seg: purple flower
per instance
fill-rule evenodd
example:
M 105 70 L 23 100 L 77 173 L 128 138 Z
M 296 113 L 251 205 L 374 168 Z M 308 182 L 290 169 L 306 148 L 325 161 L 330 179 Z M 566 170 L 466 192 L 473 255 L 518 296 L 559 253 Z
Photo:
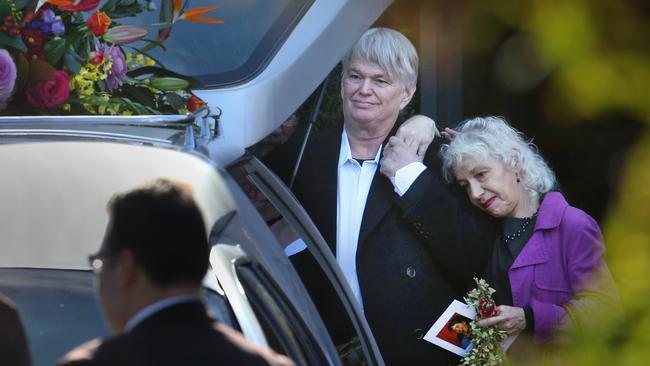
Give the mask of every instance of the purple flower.
M 104 56 L 105 59 L 109 59 L 112 65 L 105 81 L 107 91 L 112 92 L 123 84 L 123 80 L 128 70 L 127 63 L 120 47 L 115 45 L 109 46 L 103 43 L 97 42 L 95 47 L 97 52 L 101 52 Z
M 54 12 L 50 9 L 46 9 L 43 13 L 41 20 L 34 20 L 27 24 L 25 28 L 30 29 L 37 30 L 45 34 L 50 35 L 60 36 L 64 34 L 65 30 L 65 26 L 60 16 L 56 16 Z
M 12 94 L 14 87 L 17 74 L 16 66 L 9 52 L 4 49 L 0 49 L 0 110 L 5 108 L 7 102 L 10 98 Z

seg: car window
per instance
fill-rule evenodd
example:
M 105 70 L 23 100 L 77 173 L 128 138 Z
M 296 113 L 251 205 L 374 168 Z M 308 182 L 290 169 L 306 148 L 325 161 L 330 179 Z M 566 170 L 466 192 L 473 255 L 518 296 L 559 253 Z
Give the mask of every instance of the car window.
M 33 269 L 15 269 L 1 268 L 0 273 L 0 291 L 16 303 L 26 330 L 34 366 L 50 365 L 69 350 L 91 339 L 103 336 L 107 334 L 94 294 L 93 281 L 93 274 L 88 271 Z
M 215 86 L 242 82 L 257 74 L 267 63 L 314 0 L 224 0 L 220 1 L 210 0 L 188 0 L 187 8 L 197 8 L 217 5 L 217 9 L 201 16 L 222 20 L 223 24 L 212 24 L 179 20 L 164 43 L 165 50 L 159 47 L 150 51 L 151 56 L 160 61 L 167 68 L 186 75 L 194 76 L 208 86 Z M 144 11 L 134 20 L 128 20 L 128 24 L 152 24 L 159 23 L 159 11 Z
M 373 338 L 359 311 L 354 309 L 352 297 L 342 279 L 330 250 L 322 237 L 304 210 L 280 180 L 255 157 L 247 157 L 228 169 L 250 197 L 284 249 L 317 308 L 334 342 L 345 365 L 378 364 L 378 352 Z M 328 316 L 336 313 L 336 317 Z
M 274 283 L 259 265 L 255 265 L 250 262 L 237 266 L 237 273 L 239 281 L 246 293 L 267 337 L 269 344 L 275 351 L 286 355 L 300 365 L 322 365 L 327 364 L 327 360 L 321 352 L 294 309 Z
M 52 365 L 57 359 L 75 347 L 92 339 L 108 335 L 94 292 L 94 276 L 91 271 L 79 270 L 30 269 L 20 268 L 0 268 L 0 292 L 16 303 L 26 330 L 32 358 L 32 365 L 37 366 Z M 233 316 L 228 310 L 227 301 L 223 295 L 209 289 L 203 288 L 203 297 L 210 312 L 219 321 L 232 327 L 237 326 Z M 0 354 L 0 366 L 2 358 Z

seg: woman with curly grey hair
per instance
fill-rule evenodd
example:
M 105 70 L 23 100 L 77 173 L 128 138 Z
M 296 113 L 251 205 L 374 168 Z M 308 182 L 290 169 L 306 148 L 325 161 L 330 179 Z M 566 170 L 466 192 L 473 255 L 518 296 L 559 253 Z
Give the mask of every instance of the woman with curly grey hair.
M 604 259 L 604 245 L 598 224 L 586 213 L 569 205 L 557 188 L 556 176 L 531 142 L 526 141 L 523 135 L 500 117 L 487 117 L 468 120 L 460 125 L 451 141 L 441 148 L 444 178 L 449 181 L 454 181 L 466 190 L 470 202 L 484 212 L 497 219 L 500 226 L 485 275 L 488 282 L 496 289 L 495 300 L 498 305 L 498 315 L 479 322 L 479 326 L 495 325 L 511 334 L 526 331 L 531 333 L 536 343 L 547 342 L 558 328 L 564 328 L 576 314 L 590 306 L 603 306 L 603 298 L 610 304 L 618 304 L 618 297 Z M 598 305 L 577 295 L 587 292 L 599 291 L 607 287 Z M 594 285 L 596 277 L 600 282 Z

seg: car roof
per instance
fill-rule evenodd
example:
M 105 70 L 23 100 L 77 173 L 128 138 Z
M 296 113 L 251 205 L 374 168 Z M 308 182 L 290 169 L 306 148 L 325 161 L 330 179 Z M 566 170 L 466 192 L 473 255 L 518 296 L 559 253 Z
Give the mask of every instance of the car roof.
M 71 269 L 88 269 L 87 256 L 98 251 L 108 219 L 106 203 L 115 192 L 129 189 L 145 181 L 163 177 L 181 180 L 192 186 L 194 196 L 204 216 L 207 234 L 216 221 L 236 208 L 221 175 L 209 162 L 197 155 L 184 153 L 175 150 L 119 143 L 73 142 L 65 141 L 0 145 L 0 168 L 3 184 L 0 193 L 0 231 L 3 236 L 3 244 L 0 248 L 0 267 L 25 267 Z

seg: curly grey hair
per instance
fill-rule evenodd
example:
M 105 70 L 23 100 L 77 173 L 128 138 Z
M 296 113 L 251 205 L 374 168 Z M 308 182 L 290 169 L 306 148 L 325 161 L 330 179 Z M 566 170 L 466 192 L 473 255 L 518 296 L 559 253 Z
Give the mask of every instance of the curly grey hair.
M 392 29 L 379 27 L 377 28 L 371 28 L 364 33 L 342 60 L 342 74 L 345 75 L 348 70 L 348 66 L 353 59 L 374 63 L 378 65 L 390 74 L 398 77 L 404 87 L 412 87 L 416 85 L 418 73 L 418 67 L 419 59 L 415 48 L 411 42 L 402 34 Z
M 523 134 L 512 127 L 502 117 L 477 117 L 461 123 L 456 130 L 458 134 L 449 144 L 445 144 L 441 147 L 440 154 L 443 161 L 443 176 L 449 183 L 455 180 L 453 168 L 462 163 L 464 159 L 470 157 L 480 161 L 490 158 L 497 160 L 512 169 L 521 168 L 521 179 L 531 199 L 537 200 L 544 194 L 556 188 L 557 184 L 555 175 L 538 151 L 537 147 L 531 141 L 526 141 Z

